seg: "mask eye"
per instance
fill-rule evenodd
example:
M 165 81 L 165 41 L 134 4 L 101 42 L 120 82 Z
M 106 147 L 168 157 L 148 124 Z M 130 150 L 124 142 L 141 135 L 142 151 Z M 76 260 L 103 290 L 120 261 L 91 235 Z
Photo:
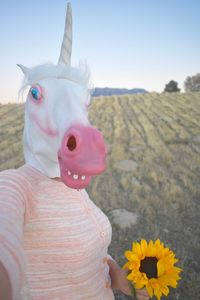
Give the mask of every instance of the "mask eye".
M 31 96 L 35 103 L 36 102 L 40 102 L 42 98 L 42 88 L 38 85 L 34 86 L 33 85 L 30 89 L 30 92 Z

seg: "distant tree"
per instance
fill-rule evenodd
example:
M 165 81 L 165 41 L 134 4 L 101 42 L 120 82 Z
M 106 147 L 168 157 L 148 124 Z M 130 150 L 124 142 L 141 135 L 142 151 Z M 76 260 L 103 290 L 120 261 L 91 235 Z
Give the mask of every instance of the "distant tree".
M 165 85 L 164 93 L 165 92 L 179 92 L 180 90 L 178 87 L 178 83 L 176 81 L 172 80 L 170 81 L 169 82 L 169 83 Z
M 195 75 L 190 77 L 188 76 L 185 81 L 184 83 L 184 87 L 186 92 L 195 92 L 200 91 L 200 73 L 199 73 Z

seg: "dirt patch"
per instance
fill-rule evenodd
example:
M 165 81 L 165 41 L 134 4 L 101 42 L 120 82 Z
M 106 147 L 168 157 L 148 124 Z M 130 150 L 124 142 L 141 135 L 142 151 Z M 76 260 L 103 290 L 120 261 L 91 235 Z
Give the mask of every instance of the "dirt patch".
M 127 210 L 122 208 L 123 209 L 116 209 L 112 210 L 109 214 L 111 219 L 114 225 L 115 224 L 117 225 L 121 228 L 119 229 L 124 229 L 129 228 L 136 224 L 138 219 L 138 214 L 128 211 Z
M 129 172 L 134 171 L 136 170 L 138 165 L 135 161 L 131 160 L 124 160 L 116 162 L 114 166 L 115 168 L 120 170 Z
M 198 136 L 195 136 L 191 139 L 195 142 L 199 142 L 200 144 L 200 135 L 196 135 Z

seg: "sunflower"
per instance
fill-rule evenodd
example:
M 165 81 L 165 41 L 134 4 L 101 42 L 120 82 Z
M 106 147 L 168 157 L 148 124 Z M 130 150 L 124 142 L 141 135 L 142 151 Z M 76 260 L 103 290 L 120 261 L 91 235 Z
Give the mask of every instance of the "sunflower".
M 150 297 L 154 295 L 160 300 L 162 294 L 167 296 L 169 292 L 169 287 L 177 288 L 177 282 L 180 278 L 179 273 L 183 270 L 173 265 L 178 261 L 175 257 L 175 255 L 169 248 L 165 248 L 163 244 L 159 239 L 154 242 L 152 240 L 148 243 L 143 238 L 140 243 L 134 242 L 132 245 L 132 251 L 126 251 L 124 254 L 128 261 L 123 267 L 123 269 L 129 269 L 130 273 L 128 274 L 127 279 L 132 283 L 134 287 L 138 289 L 146 287 L 146 289 Z

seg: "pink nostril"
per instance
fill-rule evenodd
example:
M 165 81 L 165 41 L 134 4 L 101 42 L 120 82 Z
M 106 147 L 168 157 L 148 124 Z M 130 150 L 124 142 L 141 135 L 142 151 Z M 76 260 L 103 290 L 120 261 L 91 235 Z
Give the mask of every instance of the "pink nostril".
M 77 144 L 75 136 L 71 135 L 71 137 L 70 135 L 67 141 L 67 144 L 66 145 L 69 151 L 72 151 L 76 149 L 77 145 Z

